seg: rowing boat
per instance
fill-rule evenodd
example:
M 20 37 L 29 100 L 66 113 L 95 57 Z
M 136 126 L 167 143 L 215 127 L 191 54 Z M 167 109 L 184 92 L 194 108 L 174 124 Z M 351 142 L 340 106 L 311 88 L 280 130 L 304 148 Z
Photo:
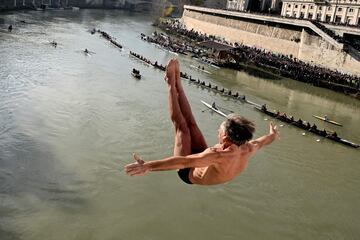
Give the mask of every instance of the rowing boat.
M 199 71 L 201 71 L 208 74 L 210 74 L 212 73 L 204 69 L 197 67 L 193 65 L 190 65 L 190 67 L 197 69 Z
M 335 121 L 326 119 L 325 117 L 317 116 L 318 115 L 313 115 L 313 117 L 314 117 L 325 122 L 333 124 L 338 126 L 342 126 L 343 125 Z
M 192 58 L 202 63 L 204 63 L 208 65 L 217 69 L 220 69 L 220 67 L 216 65 L 210 60 L 209 60 L 202 58 L 194 57 Z
M 131 72 L 132 76 L 138 79 L 141 79 L 141 74 L 140 73 L 136 73 L 132 72 L 132 74 Z
M 325 134 L 324 136 L 324 131 L 322 131 L 310 128 L 306 125 L 298 122 L 299 121 L 292 121 L 288 118 L 286 118 L 282 116 L 277 115 L 277 113 L 262 109 L 263 108 L 257 107 L 255 105 L 255 109 L 265 114 L 275 118 L 283 122 L 289 123 L 290 124 L 307 131 L 315 134 L 316 135 L 324 137 L 328 139 L 351 147 L 356 148 L 360 147 L 360 145 L 357 144 L 345 139 L 329 134 L 327 134 L 327 132 L 331 132 L 333 131 L 325 130 Z
M 217 108 L 212 106 L 212 105 L 209 104 L 204 101 L 201 100 L 202 103 L 207 107 L 218 114 L 226 118 L 227 118 L 227 115 Z

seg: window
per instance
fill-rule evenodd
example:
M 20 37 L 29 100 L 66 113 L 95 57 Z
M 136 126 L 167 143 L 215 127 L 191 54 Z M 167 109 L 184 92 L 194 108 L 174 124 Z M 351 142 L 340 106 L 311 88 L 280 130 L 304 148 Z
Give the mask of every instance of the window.
M 291 4 L 288 4 L 288 8 L 292 7 L 291 6 Z
M 325 22 L 330 22 L 331 18 L 331 15 L 326 15 Z
M 300 19 L 303 19 L 304 17 L 304 13 L 302 11 L 300 14 Z
M 327 10 L 331 10 L 333 8 L 329 7 L 328 8 Z
M 350 7 L 349 12 L 354 12 L 354 10 L 355 9 L 351 8 Z
M 298 7 L 298 5 L 295 5 L 295 9 L 299 8 Z
M 312 19 L 313 16 L 310 12 L 308 15 L 308 19 Z
M 340 6 L 338 9 L 338 12 L 341 12 L 342 10 L 342 8 Z
M 302 8 L 305 9 L 305 5 L 303 5 Z
M 351 17 L 347 17 L 346 22 L 347 25 L 349 25 L 352 19 Z
M 310 9 L 313 9 L 313 6 L 310 6 Z
M 341 21 L 341 17 L 340 16 L 336 16 L 335 19 L 335 23 L 340 23 Z

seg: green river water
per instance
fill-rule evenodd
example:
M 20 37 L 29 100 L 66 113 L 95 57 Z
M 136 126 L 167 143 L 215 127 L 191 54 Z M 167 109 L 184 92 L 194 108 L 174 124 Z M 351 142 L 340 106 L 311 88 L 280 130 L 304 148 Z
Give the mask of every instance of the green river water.
M 124 175 L 123 166 L 132 161 L 131 152 L 138 152 L 145 159 L 158 159 L 171 155 L 173 146 L 173 129 L 167 110 L 167 94 L 162 72 L 144 64 L 129 55 L 130 49 L 164 65 L 174 55 L 141 40 L 140 33 L 150 34 L 156 29 L 151 25 L 152 17 L 117 10 L 41 11 L 30 11 L 1 13 L 0 18 L 0 239 L 48 240 L 135 239 L 156 240 L 191 239 L 275 239 L 360 239 L 360 154 L 359 150 L 325 140 L 311 134 L 302 135 L 303 131 L 274 120 L 280 129 L 281 139 L 260 151 L 250 162 L 246 170 L 232 182 L 216 186 L 189 186 L 180 181 L 175 172 L 154 172 L 139 178 Z M 212 75 L 199 72 L 189 66 L 199 64 L 187 56 L 178 56 L 182 70 L 197 78 L 246 95 L 248 99 L 258 103 L 267 103 L 268 108 L 281 110 L 326 128 L 336 130 L 339 135 L 360 144 L 360 102 L 353 98 L 291 80 L 281 79 L 265 79 L 234 70 L 206 68 Z M 252 106 L 229 99 L 184 81 L 184 87 L 196 118 L 209 144 L 215 144 L 218 126 L 223 120 L 221 116 L 205 112 L 200 100 L 216 103 L 254 120 L 257 125 L 256 136 L 266 135 L 270 118 L 255 110 Z M 106 31 L 125 47 L 119 51 L 97 34 L 91 35 L 88 30 L 95 27 Z M 341 127 L 325 124 L 313 118 L 313 114 L 326 115 L 345 125 Z M 143 80 L 136 80 L 129 74 L 132 68 L 140 69 Z M 97 53 L 87 56 L 80 51 L 86 48 Z M 48 43 L 54 39 L 60 44 L 55 49 Z M 12 33 L 6 32 L 9 24 L 15 26 Z

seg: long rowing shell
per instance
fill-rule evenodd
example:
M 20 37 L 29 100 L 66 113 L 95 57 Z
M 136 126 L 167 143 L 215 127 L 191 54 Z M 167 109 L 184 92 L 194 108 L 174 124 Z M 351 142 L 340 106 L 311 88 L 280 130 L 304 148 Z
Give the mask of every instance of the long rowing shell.
M 327 122 L 338 126 L 342 126 L 343 125 L 339 123 L 331 120 L 327 120 L 323 117 L 317 116 L 318 115 L 313 115 L 313 117 L 314 117 L 325 122 Z
M 354 148 L 359 148 L 360 146 L 360 145 L 347 140 L 339 137 L 337 138 L 332 137 L 331 135 L 326 135 L 328 136 L 322 136 L 328 139 Z M 253 107 L 257 110 L 265 114 L 275 118 L 279 120 L 284 122 L 288 123 L 290 122 L 285 121 L 280 118 L 279 119 L 276 115 L 276 113 L 269 111 L 265 111 L 258 107 Z M 313 133 L 313 134 L 321 136 L 319 134 L 301 126 L 296 123 L 298 122 L 293 122 L 289 124 L 291 124 L 297 127 Z
M 210 74 L 212 73 L 208 71 L 200 68 L 193 65 L 190 65 L 190 67 L 197 69 L 199 71 L 206 72 L 204 73 Z
M 207 107 L 213 111 L 226 118 L 227 118 L 227 115 L 218 109 L 213 107 L 211 107 L 213 106 L 209 104 L 204 101 L 201 100 L 202 103 Z

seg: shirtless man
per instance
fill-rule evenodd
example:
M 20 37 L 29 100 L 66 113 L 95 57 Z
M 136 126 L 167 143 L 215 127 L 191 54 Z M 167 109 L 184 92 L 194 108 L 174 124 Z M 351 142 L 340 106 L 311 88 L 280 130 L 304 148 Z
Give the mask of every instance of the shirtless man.
M 145 162 L 135 154 L 133 155 L 136 162 L 125 166 L 126 173 L 131 176 L 139 176 L 151 171 L 170 170 L 178 170 L 178 174 L 181 179 L 188 184 L 213 185 L 228 182 L 241 173 L 245 168 L 249 160 L 260 148 L 273 142 L 276 138 L 278 134 L 276 127 L 270 122 L 270 133 L 255 140 L 251 140 L 255 127 L 254 123 L 242 117 L 235 115 L 230 115 L 220 126 L 218 133 L 218 137 L 219 143 L 212 147 L 208 148 L 204 138 L 195 120 L 181 84 L 179 65 L 177 59 L 171 59 L 166 69 L 165 80 L 168 86 L 168 96 L 170 116 L 175 129 L 175 143 L 173 156 L 167 158 Z

